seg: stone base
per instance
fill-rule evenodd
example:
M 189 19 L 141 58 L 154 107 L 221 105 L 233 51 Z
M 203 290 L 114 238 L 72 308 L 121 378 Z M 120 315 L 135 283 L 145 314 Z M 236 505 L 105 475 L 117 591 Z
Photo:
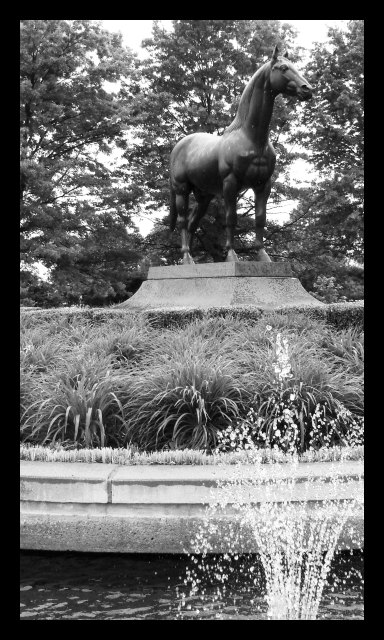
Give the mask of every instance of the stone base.
M 308 306 L 323 306 L 323 304 L 305 291 L 298 279 L 293 277 L 289 263 L 239 262 L 198 264 L 154 267 L 149 268 L 148 278 L 131 298 L 118 306 L 134 310 L 173 309 L 239 307 L 243 306 L 270 309 L 281 307 Z

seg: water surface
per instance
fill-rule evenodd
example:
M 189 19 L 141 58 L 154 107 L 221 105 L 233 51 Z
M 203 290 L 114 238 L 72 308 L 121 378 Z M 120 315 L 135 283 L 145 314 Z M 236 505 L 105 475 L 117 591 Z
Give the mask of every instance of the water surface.
M 254 566 L 256 556 L 249 556 L 245 564 L 243 558 L 231 561 L 232 573 L 224 594 L 217 596 L 217 585 L 208 581 L 204 584 L 205 594 L 203 600 L 197 595 L 189 598 L 188 589 L 184 582 L 191 559 L 184 555 L 100 554 L 91 554 L 23 551 L 21 555 L 20 600 L 20 619 L 50 620 L 67 619 L 154 620 L 201 619 L 267 619 L 267 613 L 263 590 L 262 569 L 258 569 L 259 580 L 255 587 L 254 576 L 244 575 L 244 566 L 251 561 Z M 363 553 L 359 551 L 341 553 L 334 559 L 328 583 L 325 587 L 317 619 L 363 619 Z

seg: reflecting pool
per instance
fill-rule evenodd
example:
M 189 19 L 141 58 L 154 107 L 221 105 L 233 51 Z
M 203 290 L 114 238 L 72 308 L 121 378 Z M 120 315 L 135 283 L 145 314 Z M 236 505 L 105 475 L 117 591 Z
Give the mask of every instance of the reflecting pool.
M 227 559 L 232 569 L 225 590 L 218 591 L 214 576 L 207 574 L 203 598 L 198 592 L 192 595 L 188 594 L 186 577 L 191 565 L 191 558 L 185 555 L 97 554 L 22 551 L 21 555 L 20 598 L 20 619 L 56 620 L 61 619 L 89 619 L 132 620 L 223 619 L 248 620 L 267 619 L 267 605 L 265 597 L 265 578 L 261 564 L 256 555 L 234 556 Z M 333 560 L 316 619 L 355 620 L 364 618 L 363 592 L 364 579 L 363 569 L 363 551 L 338 551 Z

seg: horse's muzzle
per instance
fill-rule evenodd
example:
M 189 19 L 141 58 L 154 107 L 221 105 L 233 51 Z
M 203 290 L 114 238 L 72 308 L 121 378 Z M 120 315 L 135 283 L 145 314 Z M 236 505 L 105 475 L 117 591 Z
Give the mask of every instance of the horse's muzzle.
M 312 96 L 313 88 L 308 85 L 302 85 L 301 87 L 297 89 L 297 95 L 300 100 L 303 101 L 310 99 Z

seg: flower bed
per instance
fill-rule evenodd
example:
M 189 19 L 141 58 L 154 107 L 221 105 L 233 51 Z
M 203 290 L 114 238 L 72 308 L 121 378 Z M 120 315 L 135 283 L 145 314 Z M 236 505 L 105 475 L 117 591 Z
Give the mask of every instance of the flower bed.
M 213 452 L 253 450 L 265 447 L 288 453 L 314 451 L 325 446 L 359 446 L 363 444 L 363 341 L 361 305 L 354 303 L 325 305 L 325 317 L 319 317 L 317 309 L 258 313 L 254 310 L 216 313 L 200 312 L 137 315 L 120 310 L 39 310 L 22 313 L 21 367 L 22 415 L 21 442 L 42 445 L 59 443 L 65 447 L 124 447 L 131 443 L 141 451 L 192 449 Z

